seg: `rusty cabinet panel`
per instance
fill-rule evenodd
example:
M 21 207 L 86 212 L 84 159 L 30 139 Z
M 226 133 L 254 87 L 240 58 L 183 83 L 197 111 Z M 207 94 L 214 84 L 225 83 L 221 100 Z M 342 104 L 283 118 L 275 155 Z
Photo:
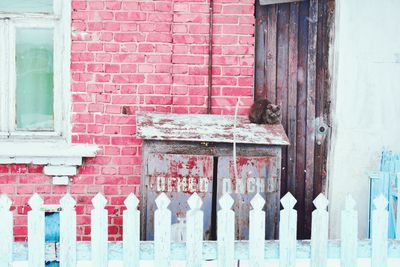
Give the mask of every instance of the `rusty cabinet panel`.
M 162 192 L 166 193 L 171 201 L 169 207 L 172 212 L 172 224 L 178 223 L 178 218 L 184 218 L 189 208 L 187 204 L 188 199 L 192 193 L 196 192 L 203 200 L 204 220 L 204 238 L 208 239 L 211 229 L 211 223 L 213 175 L 213 157 L 206 155 L 160 154 L 162 153 L 149 153 L 147 159 L 145 169 L 145 178 L 143 182 L 145 191 L 147 204 L 145 207 L 147 216 L 144 218 L 146 225 L 146 240 L 154 240 L 154 212 L 156 209 L 155 198 Z
M 235 202 L 233 208 L 235 212 L 235 228 L 236 234 L 235 238 L 241 240 L 248 239 L 249 231 L 249 212 L 251 208 L 250 202 L 257 192 L 266 200 L 266 239 L 274 239 L 277 235 L 277 223 L 279 208 L 280 180 L 280 157 L 269 156 L 255 157 L 247 156 L 237 157 L 237 178 L 235 178 L 234 161 L 232 156 L 218 157 L 218 172 L 217 176 L 218 186 L 218 199 L 227 191 L 234 198 Z

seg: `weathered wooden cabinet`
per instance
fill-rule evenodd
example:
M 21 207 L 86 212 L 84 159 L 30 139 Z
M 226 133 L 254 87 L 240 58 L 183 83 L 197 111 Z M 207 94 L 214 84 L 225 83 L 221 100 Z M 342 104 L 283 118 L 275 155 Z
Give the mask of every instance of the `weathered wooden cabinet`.
M 236 200 L 232 208 L 236 215 L 236 239 L 248 239 L 248 221 L 251 199 L 256 193 L 260 193 L 266 201 L 266 229 L 265 238 L 270 239 L 276 238 L 278 233 L 278 222 L 280 191 L 281 148 L 289 144 L 287 137 L 281 125 L 258 125 L 249 123 L 248 119 L 244 117 L 238 117 L 235 129 L 233 116 L 219 115 L 187 115 L 151 113 L 137 113 L 137 134 L 144 139 L 143 149 L 141 187 L 142 239 L 153 239 L 153 213 L 156 208 L 155 199 L 161 192 L 165 192 L 171 200 L 172 222 L 177 226 L 184 225 L 183 219 L 188 209 L 186 201 L 191 194 L 196 192 L 203 200 L 205 239 L 214 239 L 216 235 L 216 213 L 219 208 L 217 201 L 226 191 Z M 236 167 L 233 153 L 233 147 L 234 139 L 236 144 Z

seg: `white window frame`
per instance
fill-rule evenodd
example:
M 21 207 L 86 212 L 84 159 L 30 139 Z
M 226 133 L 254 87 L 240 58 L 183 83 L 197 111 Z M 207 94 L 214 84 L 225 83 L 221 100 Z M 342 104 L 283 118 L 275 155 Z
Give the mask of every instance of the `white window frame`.
M 23 140 L 28 140 L 65 141 L 70 142 L 71 138 L 70 131 L 70 66 L 71 24 L 71 4 L 70 0 L 53 0 L 53 13 L 20 13 L 0 12 L 0 141 Z M 53 80 L 53 97 L 54 131 L 25 130 L 17 130 L 15 123 L 16 108 L 15 104 L 16 86 L 15 49 L 15 32 L 18 27 L 23 28 L 50 28 L 54 31 Z

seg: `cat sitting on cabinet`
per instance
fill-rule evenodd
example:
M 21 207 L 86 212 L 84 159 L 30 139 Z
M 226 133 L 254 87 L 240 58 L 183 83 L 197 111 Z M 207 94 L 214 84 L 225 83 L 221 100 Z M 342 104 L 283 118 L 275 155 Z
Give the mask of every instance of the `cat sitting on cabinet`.
M 275 124 L 280 123 L 281 119 L 281 107 L 282 106 L 271 103 L 269 100 L 265 99 L 257 99 L 250 108 L 249 117 L 250 122 L 260 124 Z

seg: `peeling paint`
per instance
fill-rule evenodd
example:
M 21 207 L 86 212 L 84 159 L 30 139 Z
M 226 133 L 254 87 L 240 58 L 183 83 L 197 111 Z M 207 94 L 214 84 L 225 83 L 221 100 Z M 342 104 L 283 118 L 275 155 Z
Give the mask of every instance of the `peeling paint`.
M 233 143 L 234 123 L 234 116 L 224 115 L 194 114 L 176 114 L 154 113 L 137 113 L 137 135 L 145 139 L 154 140 L 168 140 L 187 141 L 210 142 Z M 237 143 L 250 144 L 277 145 L 289 145 L 289 141 L 281 124 L 268 124 L 262 125 L 251 123 L 247 117 L 238 117 L 235 135 Z

